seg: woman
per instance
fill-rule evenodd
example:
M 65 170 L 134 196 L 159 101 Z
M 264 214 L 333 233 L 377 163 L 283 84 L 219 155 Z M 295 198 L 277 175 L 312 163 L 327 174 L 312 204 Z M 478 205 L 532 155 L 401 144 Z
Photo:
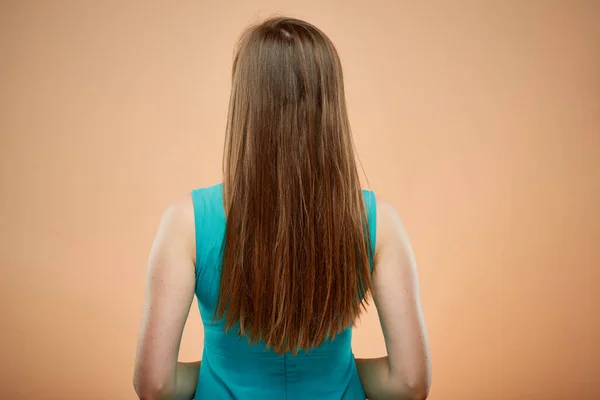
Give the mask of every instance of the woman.
M 133 383 L 140 399 L 425 399 L 430 386 L 430 366 L 425 328 L 420 305 L 416 270 L 409 242 L 394 207 L 369 191 L 360 189 L 345 101 L 341 66 L 335 47 L 321 31 L 306 22 L 288 18 L 274 18 L 250 28 L 242 35 L 234 61 L 223 168 L 224 183 L 196 191 L 169 206 L 163 217 L 150 256 L 144 313 L 139 338 Z M 354 359 L 351 348 L 351 329 L 371 293 L 379 313 L 388 355 L 377 359 Z M 194 294 L 197 298 L 205 333 L 203 362 L 177 363 L 182 333 Z

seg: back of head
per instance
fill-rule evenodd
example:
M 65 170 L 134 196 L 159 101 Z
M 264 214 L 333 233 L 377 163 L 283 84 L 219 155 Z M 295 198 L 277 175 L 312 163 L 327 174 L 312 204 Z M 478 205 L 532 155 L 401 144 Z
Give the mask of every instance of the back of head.
M 365 295 L 370 289 L 369 255 L 371 251 L 363 199 L 346 108 L 341 64 L 335 48 L 327 36 L 311 24 L 291 18 L 273 18 L 247 29 L 240 39 L 233 65 L 232 86 L 224 155 L 224 199 L 227 221 L 219 298 L 215 318 L 225 318 L 227 330 L 239 324 L 240 334 L 249 336 L 252 342 L 261 341 L 278 353 L 313 348 L 351 326 L 360 314 Z

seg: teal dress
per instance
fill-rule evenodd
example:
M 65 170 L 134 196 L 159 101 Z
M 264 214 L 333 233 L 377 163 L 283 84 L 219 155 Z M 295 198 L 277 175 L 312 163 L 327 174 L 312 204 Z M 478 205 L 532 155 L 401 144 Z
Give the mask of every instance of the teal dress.
M 238 337 L 234 330 L 225 333 L 223 321 L 212 322 L 219 291 L 221 261 L 221 247 L 224 241 L 226 219 L 223 206 L 222 183 L 211 187 L 194 190 L 192 194 L 195 217 L 196 241 L 196 275 L 195 289 L 205 333 L 203 355 L 195 396 L 195 400 L 248 399 L 266 400 L 299 399 L 322 400 L 365 400 L 365 394 L 358 375 L 351 347 L 352 330 L 348 329 L 329 341 L 307 352 L 301 352 L 294 357 L 290 354 L 278 355 L 261 344 L 250 345 L 246 339 Z M 375 246 L 376 218 L 375 196 L 372 191 L 363 191 L 373 247 Z

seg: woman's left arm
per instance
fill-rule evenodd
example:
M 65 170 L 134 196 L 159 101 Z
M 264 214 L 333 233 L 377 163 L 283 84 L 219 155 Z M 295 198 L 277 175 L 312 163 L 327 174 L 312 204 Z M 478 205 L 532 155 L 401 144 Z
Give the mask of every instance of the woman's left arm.
M 190 363 L 177 363 L 181 338 L 194 295 L 195 283 L 195 232 L 192 200 L 189 196 L 170 205 L 164 213 L 149 257 L 144 308 L 138 342 L 134 374 L 134 387 L 140 399 L 147 400 L 189 400 L 193 398 L 196 387 L 200 362 Z

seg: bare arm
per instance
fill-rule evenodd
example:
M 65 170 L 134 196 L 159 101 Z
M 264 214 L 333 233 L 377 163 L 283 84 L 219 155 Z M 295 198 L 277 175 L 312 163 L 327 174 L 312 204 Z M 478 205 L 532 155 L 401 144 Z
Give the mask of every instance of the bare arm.
M 134 387 L 140 399 L 147 400 L 189 400 L 193 398 L 200 366 L 200 362 L 188 363 L 178 363 L 177 361 L 182 334 L 194 295 L 195 277 L 194 255 L 195 251 L 195 237 L 193 207 L 189 197 L 169 206 L 162 218 L 149 258 L 144 308 L 138 343 L 134 375 Z
M 373 400 L 386 399 L 424 399 L 428 396 L 431 379 L 431 366 L 425 325 L 420 302 L 418 278 L 413 253 L 406 233 L 394 206 L 378 198 L 377 203 L 377 240 L 372 285 L 373 298 L 379 315 L 387 350 L 387 357 L 375 359 L 360 359 L 356 360 L 359 375 L 368 398 Z

